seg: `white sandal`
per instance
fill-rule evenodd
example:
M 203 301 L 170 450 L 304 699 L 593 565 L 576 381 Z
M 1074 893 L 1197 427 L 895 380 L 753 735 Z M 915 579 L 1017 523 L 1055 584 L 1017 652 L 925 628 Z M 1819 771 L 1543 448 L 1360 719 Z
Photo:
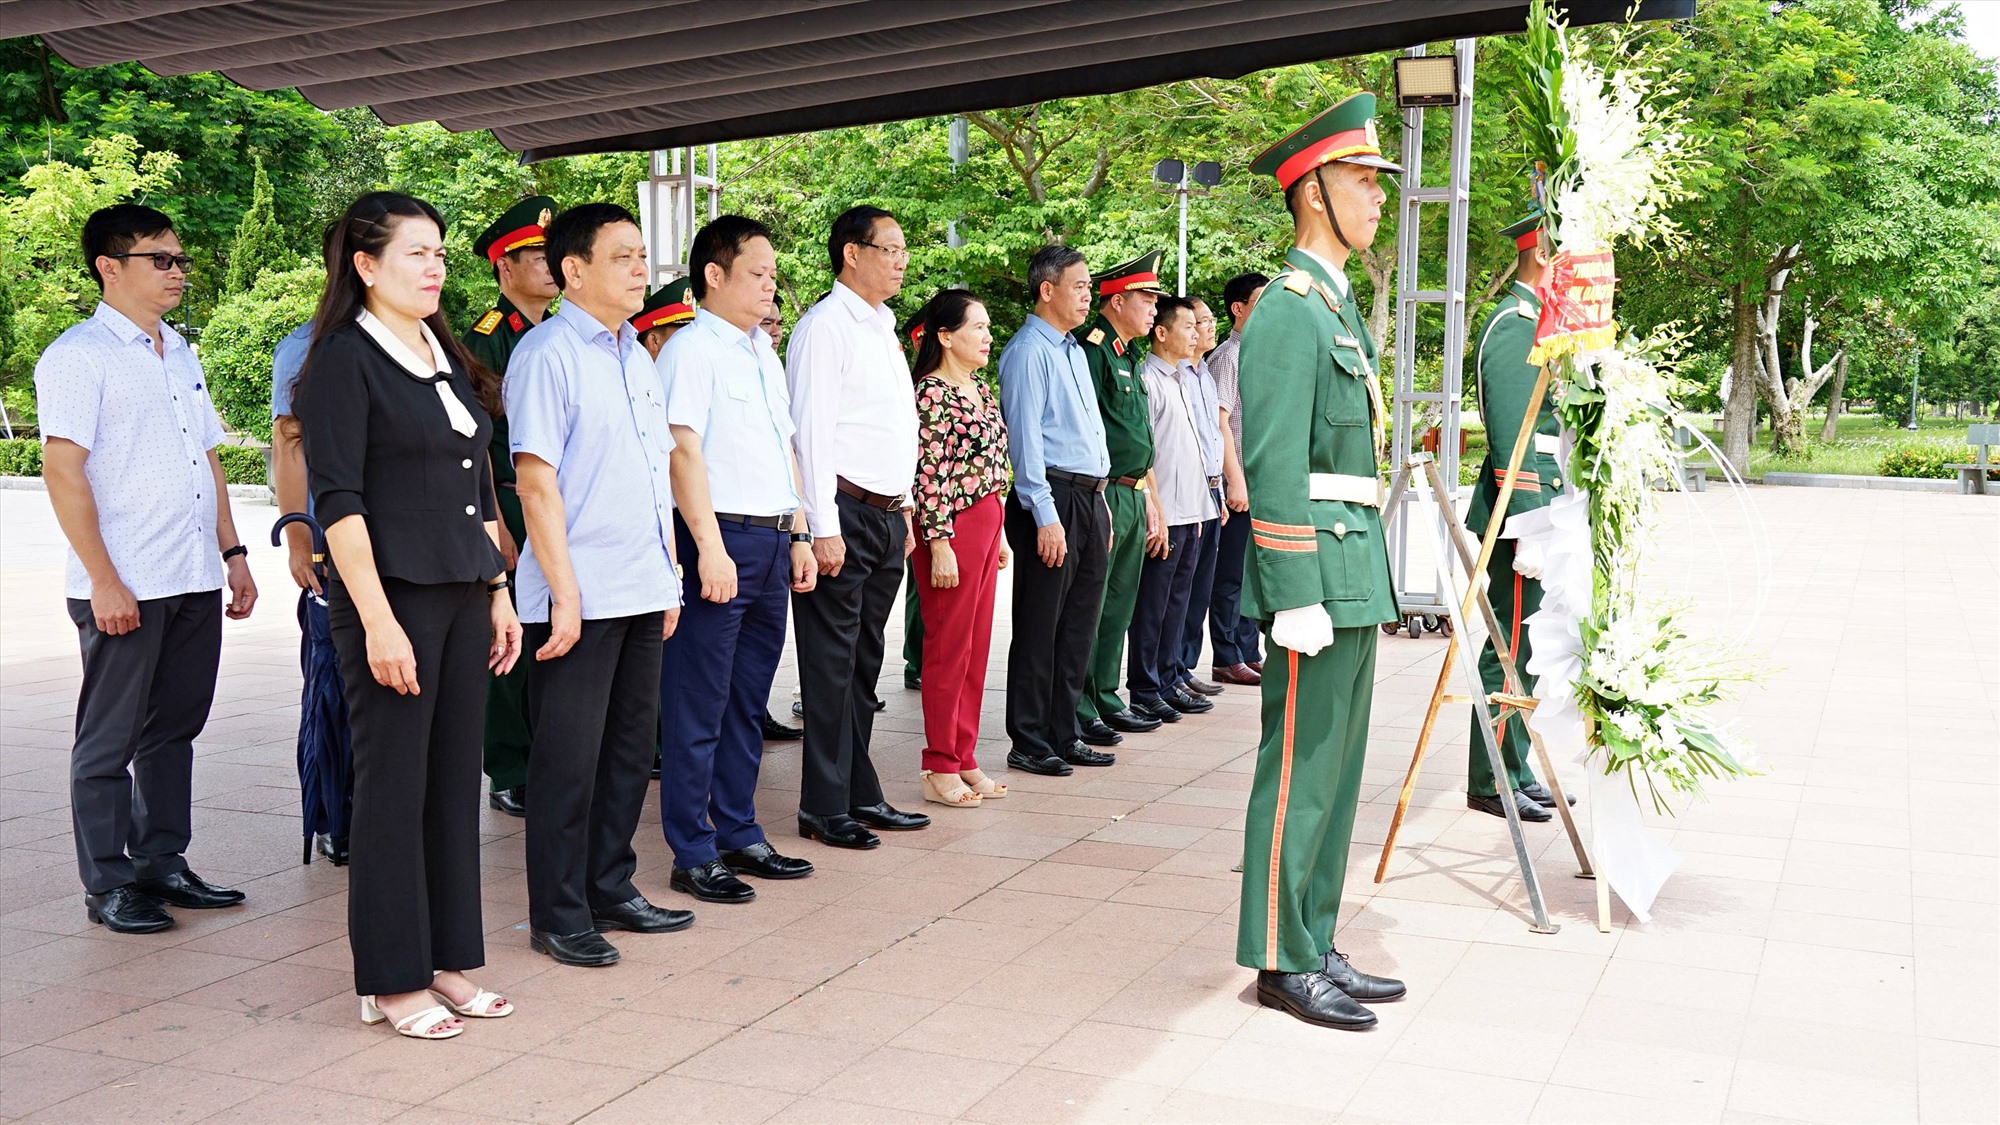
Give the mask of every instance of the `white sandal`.
M 516 1009 L 507 998 L 479 987 L 473 999 L 462 1005 L 454 1001 L 447 995 L 435 989 L 431 990 L 445 1006 L 458 1016 L 473 1018 L 506 1018 Z M 502 1010 L 494 1010 L 496 1005 L 506 1005 Z M 442 973 L 434 973 L 434 978 Z
M 455 1037 L 463 1033 L 463 1025 L 446 1029 L 442 1026 L 454 1019 L 454 1014 L 442 1006 L 432 1006 L 395 1022 L 392 1027 L 398 1034 L 416 1039 L 439 1040 Z M 363 1024 L 374 1025 L 386 1021 L 388 1017 L 378 1006 L 374 996 L 363 996 L 361 1002 Z

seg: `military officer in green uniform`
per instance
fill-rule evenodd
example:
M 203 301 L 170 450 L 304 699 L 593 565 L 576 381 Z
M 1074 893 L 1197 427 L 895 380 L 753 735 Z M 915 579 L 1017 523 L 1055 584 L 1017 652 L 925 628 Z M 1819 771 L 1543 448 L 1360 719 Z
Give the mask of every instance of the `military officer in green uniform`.
M 1150 334 L 1159 292 L 1158 265 L 1165 251 L 1154 251 L 1103 273 L 1094 279 L 1102 302 L 1098 316 L 1075 330 L 1097 392 L 1109 453 L 1111 482 L 1104 495 L 1111 515 L 1112 541 L 1107 567 L 1106 590 L 1078 714 L 1079 738 L 1093 745 L 1116 745 L 1124 734 L 1157 730 L 1162 721 L 1128 709 L 1117 693 L 1124 671 L 1123 648 L 1134 610 L 1145 552 L 1165 537 L 1165 524 L 1150 490 L 1154 457 L 1149 402 L 1132 341 Z M 1057 754 L 1074 766 L 1110 766 L 1116 757 L 1077 742 Z
M 697 310 L 691 296 L 691 279 L 681 278 L 670 282 L 650 295 L 639 312 L 629 319 L 640 342 L 654 360 L 674 333 L 694 320 Z
M 1401 170 L 1381 155 L 1374 123 L 1374 96 L 1361 92 L 1345 99 L 1263 153 L 1250 167 L 1278 179 L 1295 225 L 1294 247 L 1249 318 L 1241 342 L 1241 369 L 1257 373 L 1241 387 L 1251 540 L 1242 611 L 1264 625 L 1272 651 L 1263 673 L 1261 738 L 1246 820 L 1237 961 L 1256 970 L 1259 1002 L 1320 1026 L 1362 1030 L 1377 1020 L 1361 1003 L 1401 998 L 1402 982 L 1360 972 L 1333 945 L 1368 735 L 1379 625 L 1398 616 L 1379 514 L 1384 415 L 1375 344 L 1343 271 L 1351 252 L 1374 241 L 1385 196 L 1377 172 Z
M 1474 536 L 1485 535 L 1514 446 L 1527 418 L 1528 401 L 1538 380 L 1539 368 L 1529 362 L 1541 306 L 1536 290 L 1549 265 L 1541 237 L 1543 216 L 1539 209 L 1501 231 L 1517 243 L 1517 274 L 1478 333 L 1475 366 L 1478 405 L 1488 438 L 1466 525 Z M 1505 636 L 1489 638 L 1478 666 L 1486 692 L 1504 691 L 1505 682 L 1495 645 L 1505 643 L 1521 674 L 1524 691 L 1532 692 L 1536 680 L 1525 671 L 1531 649 L 1522 622 L 1541 608 L 1540 560 L 1534 551 L 1515 549 L 1520 529 L 1512 518 L 1547 506 L 1562 490 L 1559 450 L 1560 431 L 1552 393 L 1545 395 L 1531 427 L 1533 435 L 1514 480 L 1502 528 L 1486 570 L 1491 605 Z M 1522 821 L 1549 821 L 1557 798 L 1536 779 L 1529 764 L 1530 742 L 1523 713 L 1503 708 L 1499 715 L 1499 745 L 1509 781 L 1510 797 Z M 1479 727 L 1488 712 L 1475 706 L 1471 719 L 1467 789 L 1467 807 L 1501 817 L 1506 816 Z
M 552 199 L 533 195 L 513 205 L 474 241 L 474 251 L 491 262 L 500 291 L 496 306 L 477 318 L 462 340 L 476 360 L 503 377 L 517 341 L 545 317 L 558 292 L 545 259 L 543 229 L 557 208 Z M 532 661 L 521 661 L 510 674 L 490 679 L 485 719 L 484 766 L 490 782 L 489 803 L 492 808 L 522 818 L 526 811 L 527 755 L 531 740 L 526 699 L 526 681 Z M 520 503 L 516 495 L 506 419 L 496 415 L 489 449 L 502 527 L 502 546 L 510 574 L 526 535 Z

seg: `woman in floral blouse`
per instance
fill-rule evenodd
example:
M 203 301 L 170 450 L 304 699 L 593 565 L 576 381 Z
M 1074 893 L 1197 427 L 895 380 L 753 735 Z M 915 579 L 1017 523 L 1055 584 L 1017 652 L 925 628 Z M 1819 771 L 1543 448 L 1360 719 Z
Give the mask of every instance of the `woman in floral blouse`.
M 991 350 L 990 321 L 984 305 L 964 289 L 937 292 L 920 315 L 914 379 L 919 419 L 919 462 L 913 496 L 919 541 L 914 554 L 920 610 L 926 633 L 922 698 L 927 746 L 922 754 L 924 799 L 961 809 L 1006 796 L 1007 787 L 991 780 L 977 766 L 975 752 L 990 645 L 998 571 L 1009 559 L 1002 536 L 1003 496 L 1009 480 L 1006 432 L 997 399 L 977 377 Z

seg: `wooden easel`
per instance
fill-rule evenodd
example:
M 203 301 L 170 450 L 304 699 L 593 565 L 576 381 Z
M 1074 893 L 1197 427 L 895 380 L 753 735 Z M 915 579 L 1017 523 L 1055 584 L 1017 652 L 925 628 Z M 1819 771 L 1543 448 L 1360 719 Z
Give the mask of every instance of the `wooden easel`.
M 1504 648 L 1495 645 L 1504 678 L 1504 690 L 1488 694 L 1477 678 L 1477 658 L 1463 623 L 1477 608 L 1491 638 L 1503 636 L 1484 584 L 1485 571 L 1503 523 L 1517 474 L 1533 436 L 1533 427 L 1523 426 L 1517 439 L 1476 559 L 1467 549 L 1464 523 L 1457 514 L 1434 462 L 1427 454 L 1415 454 L 1395 473 L 1387 512 L 1393 519 L 1411 471 L 1424 472 L 1446 529 L 1445 534 L 1467 575 L 1457 623 L 1438 675 L 1377 868 L 1375 882 L 1383 882 L 1440 711 L 1445 703 L 1469 703 L 1481 710 L 1481 739 L 1495 778 L 1507 777 L 1495 731 L 1494 706 L 1525 712 L 1535 709 L 1536 700 L 1525 690 L 1515 662 Z M 1554 933 L 1559 927 L 1550 923 L 1518 813 L 1510 800 L 1501 803 L 1534 915 L 1533 932 Z M 1579 863 L 1578 877 L 1596 878 L 1563 791 L 1540 737 L 1527 727 L 1530 740 Z M 1449 695 L 1446 690 L 1462 644 L 1467 646 L 1463 663 L 1470 690 L 1466 695 Z M 1552 378 L 1547 366 L 1542 367 L 1525 416 L 1537 417 Z M 1609 932 L 1608 888 L 1600 878 L 1598 890 L 1598 929 Z M 1447 558 L 1438 569 L 1449 578 L 1452 568 Z

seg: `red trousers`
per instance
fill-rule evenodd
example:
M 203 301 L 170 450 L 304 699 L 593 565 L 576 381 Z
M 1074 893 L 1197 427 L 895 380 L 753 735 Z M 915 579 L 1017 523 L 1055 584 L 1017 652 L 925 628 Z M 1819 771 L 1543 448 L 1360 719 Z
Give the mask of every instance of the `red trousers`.
M 927 745 L 921 756 L 924 770 L 953 774 L 978 768 L 975 756 L 993 623 L 1003 514 L 1002 496 L 994 493 L 954 516 L 952 546 L 959 572 L 959 585 L 942 590 L 931 585 L 931 543 L 920 540 L 913 558 L 924 632 L 922 702 Z

